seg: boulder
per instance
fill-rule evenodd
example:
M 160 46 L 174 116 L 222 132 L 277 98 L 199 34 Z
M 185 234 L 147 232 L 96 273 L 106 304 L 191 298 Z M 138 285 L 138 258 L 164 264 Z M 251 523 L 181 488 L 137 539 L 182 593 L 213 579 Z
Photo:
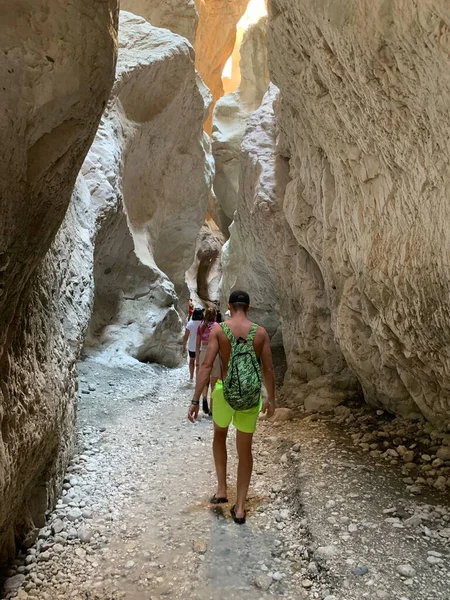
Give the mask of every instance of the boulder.
M 216 302 L 219 298 L 219 287 L 222 273 L 221 266 L 221 252 L 224 241 L 224 237 L 213 220 L 209 217 L 201 229 L 198 236 L 195 251 L 195 260 L 186 274 L 186 280 L 190 290 L 190 296 L 194 301 L 198 305 Z
M 283 211 L 298 247 L 304 251 L 322 279 L 321 299 L 330 315 L 332 335 L 347 364 L 360 382 L 367 402 L 414 419 L 420 412 L 436 423 L 447 423 L 450 412 L 450 300 L 445 282 L 450 276 L 446 227 L 450 214 L 446 191 L 450 176 L 446 171 L 450 118 L 442 108 L 450 94 L 449 56 L 442 52 L 440 23 L 445 23 L 449 15 L 447 2 L 435 0 L 416 6 L 395 1 L 387 5 L 380 0 L 328 2 L 277 0 L 272 7 L 268 39 L 270 69 L 273 81 L 280 89 L 282 99 L 277 109 L 277 124 L 280 132 L 278 150 L 289 162 L 289 181 L 284 196 Z M 315 344 L 318 335 L 327 345 L 328 331 L 300 326 L 299 331 L 306 345 Z M 318 368 L 324 369 L 323 359 L 317 357 Z

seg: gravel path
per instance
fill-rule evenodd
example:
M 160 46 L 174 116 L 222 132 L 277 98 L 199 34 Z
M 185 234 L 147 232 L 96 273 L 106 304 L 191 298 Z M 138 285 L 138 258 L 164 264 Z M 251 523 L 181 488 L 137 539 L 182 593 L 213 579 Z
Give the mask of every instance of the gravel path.
M 111 369 L 91 361 L 80 363 L 78 451 L 68 470 L 62 498 L 25 556 L 20 556 L 8 574 L 3 597 L 51 599 L 179 598 L 200 599 L 260 599 L 263 592 L 297 599 L 295 572 L 302 561 L 300 544 L 293 545 L 287 558 L 284 538 L 275 520 L 268 528 L 266 509 L 272 486 L 281 491 L 284 472 L 269 473 L 262 464 L 268 457 L 256 458 L 256 470 L 261 472 L 251 493 L 252 513 L 246 526 L 238 527 L 229 517 L 229 505 L 213 514 L 208 503 L 215 484 L 211 450 L 212 422 L 207 418 L 192 426 L 186 419 L 187 406 L 193 389 L 187 382 L 187 369 L 170 370 L 148 365 Z M 230 439 L 232 482 L 235 475 L 235 449 Z M 230 502 L 235 491 L 230 487 Z
M 255 473 L 249 499 L 250 513 L 246 526 L 236 526 L 229 515 L 234 489 L 230 485 L 230 505 L 213 512 L 208 503 L 215 482 L 211 451 L 212 424 L 209 418 L 191 426 L 185 416 L 192 389 L 187 380 L 187 368 L 172 370 L 150 365 L 138 365 L 112 369 L 91 360 L 80 363 L 78 449 L 68 469 L 62 497 L 42 530 L 36 532 L 9 571 L 1 598 L 99 600 L 181 598 L 190 600 L 261 599 L 265 598 L 347 600 L 449 600 L 450 589 L 448 537 L 450 514 L 446 507 L 446 496 L 435 490 L 431 496 L 404 482 L 395 456 L 371 456 L 350 440 L 362 441 L 369 417 L 363 412 L 359 423 L 352 418 L 343 423 L 341 406 L 334 419 L 311 416 L 282 421 L 293 414 L 287 409 L 277 411 L 278 422 L 260 422 L 255 441 Z M 235 480 L 236 457 L 231 437 L 230 484 Z M 344 435 L 350 424 L 352 438 Z

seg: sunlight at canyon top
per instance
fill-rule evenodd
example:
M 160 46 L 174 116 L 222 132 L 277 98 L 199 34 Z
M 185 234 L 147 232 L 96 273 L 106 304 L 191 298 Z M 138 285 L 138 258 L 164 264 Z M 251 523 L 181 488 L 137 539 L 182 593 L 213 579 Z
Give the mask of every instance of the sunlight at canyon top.
M 239 67 L 240 55 L 240 48 L 245 31 L 253 24 L 259 21 L 260 18 L 267 15 L 265 0 L 250 0 L 246 11 L 243 16 L 237 24 L 236 43 L 233 53 L 225 65 L 222 75 L 223 84 L 225 93 L 229 93 L 235 91 L 240 82 L 240 71 Z

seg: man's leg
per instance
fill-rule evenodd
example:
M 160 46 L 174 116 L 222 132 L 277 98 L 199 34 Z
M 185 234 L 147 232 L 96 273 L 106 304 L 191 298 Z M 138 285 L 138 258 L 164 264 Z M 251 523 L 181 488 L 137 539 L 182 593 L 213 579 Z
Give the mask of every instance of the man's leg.
M 236 433 L 236 442 L 238 457 L 237 493 L 237 497 L 235 509 L 237 518 L 241 518 L 245 516 L 245 505 L 252 473 L 253 464 L 252 447 L 252 443 L 253 433 L 245 433 L 238 430 Z
M 213 392 L 215 388 L 215 386 L 218 380 L 218 377 L 211 377 L 210 379 L 211 393 L 210 398 L 210 402 L 209 409 L 212 414 L 213 408 Z
M 195 358 L 190 357 L 189 364 L 190 380 L 193 381 L 195 365 Z
M 216 498 L 227 498 L 227 450 L 226 443 L 227 441 L 228 427 L 224 428 L 220 427 L 215 423 L 214 424 L 213 452 L 218 486 L 217 487 Z

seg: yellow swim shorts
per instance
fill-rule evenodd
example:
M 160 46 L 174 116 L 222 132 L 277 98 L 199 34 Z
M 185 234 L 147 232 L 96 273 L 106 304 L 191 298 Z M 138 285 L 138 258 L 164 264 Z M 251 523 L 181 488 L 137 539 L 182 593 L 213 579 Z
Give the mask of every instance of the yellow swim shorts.
M 213 422 L 219 427 L 226 428 L 232 423 L 238 431 L 245 433 L 255 433 L 257 420 L 262 408 L 262 400 L 260 399 L 259 405 L 250 409 L 239 411 L 233 409 L 224 398 L 223 389 L 223 382 L 218 380 L 212 393 L 213 405 Z

